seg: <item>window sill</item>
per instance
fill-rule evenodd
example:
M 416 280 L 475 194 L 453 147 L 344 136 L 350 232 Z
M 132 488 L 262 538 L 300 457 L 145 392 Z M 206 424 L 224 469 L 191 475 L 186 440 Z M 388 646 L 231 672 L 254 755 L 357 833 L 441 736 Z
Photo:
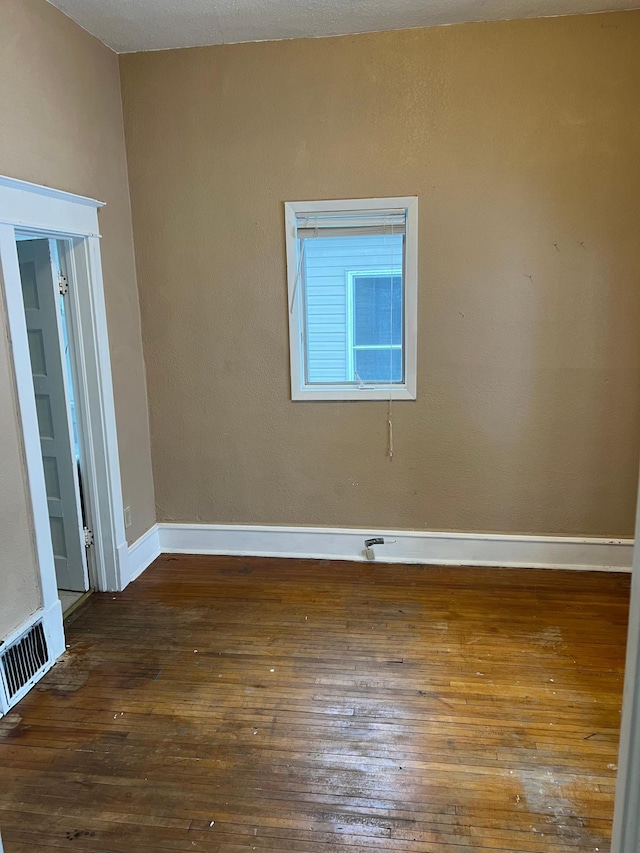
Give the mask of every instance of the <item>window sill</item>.
M 391 389 L 387 387 L 366 388 L 332 388 L 327 386 L 317 388 L 307 387 L 300 389 L 292 390 L 292 401 L 367 401 L 380 400 L 384 401 L 393 400 L 416 400 L 416 395 L 415 389 L 411 389 L 405 386 Z

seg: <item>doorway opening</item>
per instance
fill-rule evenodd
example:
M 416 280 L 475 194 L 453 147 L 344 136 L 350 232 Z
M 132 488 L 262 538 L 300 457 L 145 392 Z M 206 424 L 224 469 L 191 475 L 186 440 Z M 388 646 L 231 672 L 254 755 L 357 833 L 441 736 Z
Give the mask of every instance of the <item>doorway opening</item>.
M 0 294 L 6 319 L 6 341 L 13 370 L 17 424 L 22 436 L 23 460 L 30 510 L 35 566 L 40 582 L 40 600 L 28 617 L 7 636 L 2 638 L 5 650 L 23 641 L 33 629 L 43 633 L 47 655 L 45 663 L 14 693 L 8 693 L 0 683 L 0 714 L 6 713 L 55 662 L 66 648 L 59 588 L 81 597 L 93 589 L 103 592 L 123 590 L 131 580 L 128 545 L 125 534 L 114 399 L 101 259 L 98 211 L 104 204 L 97 200 L 0 175 Z
M 74 609 L 91 588 L 90 569 L 92 558 L 92 526 L 83 488 L 86 466 L 83 450 L 84 427 L 77 405 L 78 393 L 77 349 L 68 290 L 77 284 L 69 279 L 70 272 L 65 261 L 71 248 L 69 240 L 25 232 L 15 232 L 38 428 L 58 594 L 64 615 Z

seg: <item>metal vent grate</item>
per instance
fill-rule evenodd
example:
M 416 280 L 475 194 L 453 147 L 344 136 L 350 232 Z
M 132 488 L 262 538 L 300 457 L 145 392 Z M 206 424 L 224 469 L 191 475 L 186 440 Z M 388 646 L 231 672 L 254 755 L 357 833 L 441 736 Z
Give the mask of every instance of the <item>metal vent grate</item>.
M 48 650 L 42 622 L 38 622 L 21 638 L 0 654 L 0 663 L 3 673 L 7 691 L 7 696 L 10 701 L 48 662 Z

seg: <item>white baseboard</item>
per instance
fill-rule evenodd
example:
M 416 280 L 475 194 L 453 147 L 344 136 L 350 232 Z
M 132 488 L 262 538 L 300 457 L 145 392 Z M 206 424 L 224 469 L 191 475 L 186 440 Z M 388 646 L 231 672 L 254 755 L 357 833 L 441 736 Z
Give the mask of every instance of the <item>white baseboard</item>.
M 139 577 L 142 573 L 161 553 L 159 537 L 159 530 L 157 524 L 152 527 L 129 547 L 128 551 L 129 561 L 129 583 Z
M 633 539 L 625 539 L 430 532 L 423 531 L 236 525 L 160 523 L 154 526 L 128 548 L 130 582 L 134 580 L 162 553 L 177 553 L 366 561 L 364 539 L 383 537 L 386 544 L 374 546 L 375 560 L 379 562 L 464 566 L 476 566 L 629 572 L 632 565 Z M 0 716 L 16 703 L 51 667 L 65 650 L 61 603 L 57 600 L 46 609 L 41 609 L 3 640 L 5 646 L 13 642 L 42 618 L 50 656 L 48 664 L 8 704 L 0 687 Z
M 429 532 L 422 531 L 237 525 L 160 523 L 159 528 L 159 552 L 222 555 L 288 557 L 359 561 L 366 560 L 364 539 L 382 536 L 387 542 L 374 548 L 376 562 L 444 565 L 544 568 L 627 572 L 631 570 L 633 539 L 618 539 L 466 533 Z
M 46 665 L 34 676 L 9 700 L 5 694 L 4 686 L 0 679 L 0 717 L 20 700 L 49 670 L 65 650 L 65 643 L 62 612 L 60 601 L 56 599 L 49 607 L 40 609 L 30 616 L 25 622 L 3 639 L 2 649 L 10 646 L 24 635 L 33 625 L 42 620 L 47 646 L 49 658 Z
M 116 571 L 114 576 L 109 576 L 105 575 L 104 581 L 105 585 L 99 590 L 104 592 L 121 591 L 128 585 L 130 578 L 130 566 L 129 547 L 126 540 L 116 547 Z

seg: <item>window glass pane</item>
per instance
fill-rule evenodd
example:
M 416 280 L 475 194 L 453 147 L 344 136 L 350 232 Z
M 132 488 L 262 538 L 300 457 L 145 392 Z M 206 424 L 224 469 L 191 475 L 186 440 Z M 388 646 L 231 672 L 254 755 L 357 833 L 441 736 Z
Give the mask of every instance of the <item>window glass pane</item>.
M 349 306 L 349 286 L 350 276 L 356 275 L 353 281 L 359 280 L 357 272 L 369 273 L 373 270 L 385 271 L 402 268 L 404 236 L 385 234 L 366 235 L 360 234 L 331 237 L 314 237 L 299 242 L 299 251 L 303 252 L 302 265 L 302 285 L 304 305 L 305 343 L 305 370 L 307 383 L 341 383 L 354 381 L 352 345 L 354 338 L 354 329 L 348 326 L 355 321 Z M 398 283 L 392 285 L 387 274 L 386 293 L 387 314 L 390 315 L 391 288 L 393 287 L 394 313 L 398 303 L 397 322 L 394 317 L 394 342 L 401 343 L 402 305 L 401 276 L 394 277 Z M 383 314 L 385 284 L 383 283 L 378 316 Z M 388 318 L 385 344 L 389 343 L 390 327 Z
M 363 382 L 375 382 L 379 383 L 402 382 L 403 378 L 402 349 L 386 347 L 377 349 L 357 349 L 354 353 L 354 359 L 355 369 Z
M 402 344 L 402 276 L 359 276 L 354 278 L 354 308 L 355 320 L 354 341 L 355 345 L 369 345 Z

